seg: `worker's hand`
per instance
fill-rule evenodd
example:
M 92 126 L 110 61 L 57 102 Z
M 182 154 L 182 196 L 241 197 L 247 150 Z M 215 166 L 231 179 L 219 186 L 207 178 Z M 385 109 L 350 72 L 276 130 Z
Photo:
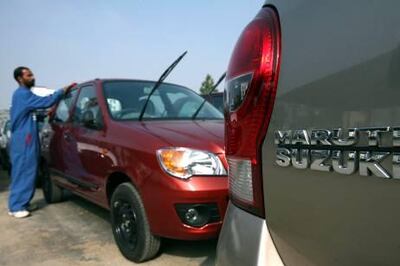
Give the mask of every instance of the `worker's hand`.
M 63 90 L 64 90 L 64 94 L 67 94 L 71 89 L 77 85 L 77 83 L 72 83 L 69 85 L 64 87 Z
M 47 110 L 47 115 L 48 117 L 52 117 L 54 112 L 55 112 L 55 110 L 54 105 L 53 107 Z

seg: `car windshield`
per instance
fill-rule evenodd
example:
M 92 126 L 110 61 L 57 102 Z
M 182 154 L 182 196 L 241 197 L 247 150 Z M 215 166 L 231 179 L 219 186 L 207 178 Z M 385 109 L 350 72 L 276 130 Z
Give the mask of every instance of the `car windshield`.
M 176 85 L 162 83 L 150 98 L 149 102 L 143 115 L 143 119 L 148 120 L 187 120 L 191 119 L 203 102 L 203 98 L 198 95 L 194 92 L 184 87 Z M 156 82 L 138 81 L 106 81 L 103 86 L 105 96 L 110 114 L 114 120 L 137 120 L 153 87 Z M 219 120 L 223 119 L 223 114 L 213 106 L 207 102 L 201 109 L 196 117 L 197 120 Z

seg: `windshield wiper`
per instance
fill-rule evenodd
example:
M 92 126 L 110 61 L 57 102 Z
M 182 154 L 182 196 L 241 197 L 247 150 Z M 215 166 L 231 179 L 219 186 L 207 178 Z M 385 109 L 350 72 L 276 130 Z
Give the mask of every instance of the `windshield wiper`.
M 156 83 L 154 85 L 148 96 L 138 119 L 141 122 L 149 101 L 151 97 L 156 90 L 162 83 L 172 71 L 178 64 L 183 58 L 187 53 L 187 51 L 185 51 L 182 55 L 177 58 L 164 72 L 160 77 Z
M 210 96 L 215 90 L 219 85 L 225 78 L 226 77 L 226 73 L 227 72 L 223 73 L 217 82 L 213 87 L 209 93 L 205 96 Z M 193 121 L 197 116 L 206 102 L 207 102 L 207 100 L 205 97 L 203 101 L 201 104 L 193 115 L 192 118 Z

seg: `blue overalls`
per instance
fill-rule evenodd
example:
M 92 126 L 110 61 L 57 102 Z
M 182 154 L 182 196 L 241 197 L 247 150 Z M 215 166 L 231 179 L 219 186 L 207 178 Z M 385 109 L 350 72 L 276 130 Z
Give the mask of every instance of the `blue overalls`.
M 10 156 L 12 165 L 11 176 L 11 181 L 9 199 L 9 211 L 14 212 L 21 211 L 26 209 L 34 195 L 35 189 L 35 184 L 39 160 L 39 153 L 40 147 L 38 134 L 37 123 L 34 119 L 34 111 L 37 109 L 49 108 L 60 100 L 63 95 L 63 90 L 59 90 L 50 96 L 44 97 L 40 97 L 34 94 L 27 87 L 20 87 L 13 93 L 11 110 L 10 114 L 11 118 L 11 134 Z

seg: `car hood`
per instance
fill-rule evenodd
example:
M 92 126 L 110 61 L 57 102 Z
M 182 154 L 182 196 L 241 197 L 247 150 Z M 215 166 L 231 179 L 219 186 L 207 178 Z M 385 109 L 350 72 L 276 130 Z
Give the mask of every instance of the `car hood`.
M 224 125 L 223 121 L 147 121 L 142 123 L 142 126 L 144 130 L 164 141 L 171 147 L 184 147 L 209 151 L 215 153 L 224 153 Z

